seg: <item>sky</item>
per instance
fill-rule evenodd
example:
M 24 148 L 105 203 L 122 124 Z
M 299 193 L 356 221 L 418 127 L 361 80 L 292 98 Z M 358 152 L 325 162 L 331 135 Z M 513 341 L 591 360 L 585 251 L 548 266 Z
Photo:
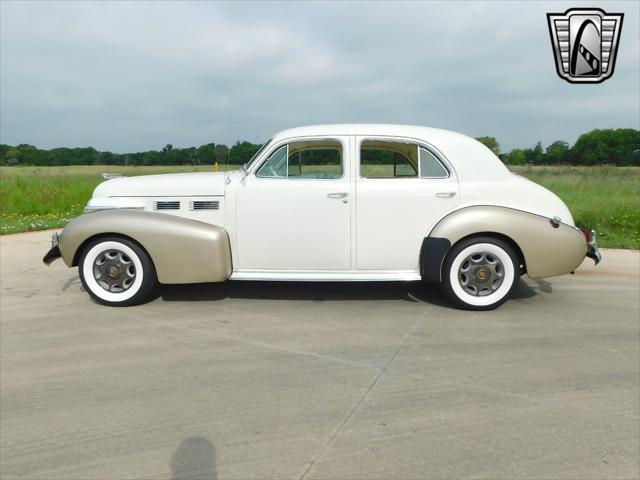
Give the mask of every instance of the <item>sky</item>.
M 545 146 L 558 139 L 574 142 L 580 134 L 595 128 L 640 128 L 640 2 L 419 2 L 321 2 L 206 2 L 148 1 L 72 2 L 0 0 L 0 142 L 12 145 L 27 143 L 41 148 L 88 146 L 120 153 L 158 149 L 169 143 L 177 147 L 197 146 L 207 143 L 263 142 L 279 130 L 295 126 L 325 123 L 402 123 L 444 128 L 475 136 L 496 136 L 504 151 L 533 145 L 539 140 Z M 611 13 L 625 13 L 614 76 L 600 85 L 573 85 L 557 77 L 545 13 L 596 5 Z

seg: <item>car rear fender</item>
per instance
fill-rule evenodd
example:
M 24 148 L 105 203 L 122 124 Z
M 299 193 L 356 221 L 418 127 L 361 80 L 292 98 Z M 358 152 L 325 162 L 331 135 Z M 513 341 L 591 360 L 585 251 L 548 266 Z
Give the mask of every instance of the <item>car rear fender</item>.
M 505 207 L 491 206 L 471 206 L 454 211 L 440 220 L 424 240 L 421 255 L 421 269 L 424 280 L 435 282 L 441 281 L 443 261 L 451 246 L 463 239 L 473 235 L 494 236 L 510 240 L 521 252 L 528 275 L 532 278 L 549 277 L 573 272 L 581 263 L 587 252 L 587 244 L 584 236 L 580 230 L 574 227 L 543 216 Z

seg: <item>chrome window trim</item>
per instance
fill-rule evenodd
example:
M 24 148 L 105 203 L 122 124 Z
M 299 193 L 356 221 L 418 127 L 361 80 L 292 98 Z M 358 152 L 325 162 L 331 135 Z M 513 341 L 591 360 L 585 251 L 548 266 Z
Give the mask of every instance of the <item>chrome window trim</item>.
M 265 157 L 256 162 L 256 166 L 252 170 L 252 174 L 256 179 L 265 180 L 285 180 L 308 181 L 314 181 L 318 180 L 325 181 L 332 181 L 345 179 L 346 170 L 345 165 L 345 152 L 349 152 L 349 141 L 345 149 L 344 139 L 331 135 L 331 136 L 294 137 L 282 140 L 274 144 L 269 150 L 264 153 Z M 325 141 L 333 141 L 339 143 L 341 147 L 341 165 L 342 174 L 340 177 L 324 179 L 320 178 L 310 178 L 278 177 L 260 176 L 259 173 L 264 165 L 274 153 L 284 146 L 287 146 L 287 176 L 288 174 L 288 165 L 289 143 L 299 143 L 309 141 Z M 344 137 L 350 138 L 353 135 L 345 135 Z
M 356 172 L 358 180 L 409 180 L 413 179 L 424 180 L 444 180 L 449 179 L 453 176 L 457 177 L 455 170 L 446 157 L 434 146 L 426 141 L 410 137 L 379 135 L 354 135 L 357 139 L 356 148 L 357 163 Z M 418 177 L 363 177 L 361 174 L 361 158 L 360 153 L 362 146 L 362 142 L 366 140 L 372 140 L 402 143 L 408 143 L 416 145 L 418 150 Z M 447 177 L 425 177 L 421 176 L 420 165 L 419 148 L 423 148 L 433 154 L 436 159 L 443 167 L 447 173 Z
M 435 153 L 426 147 L 422 147 L 418 145 L 418 154 L 419 178 L 426 179 L 448 179 L 451 175 L 451 173 L 444 163 L 441 161 Z M 443 168 L 446 173 L 446 176 L 438 176 L 434 177 L 426 176 L 422 176 L 421 171 L 421 149 L 425 150 L 433 156 L 438 164 Z
M 256 171 L 255 175 L 257 178 L 270 179 L 288 179 L 288 166 L 289 144 L 287 143 L 280 146 L 269 152 L 269 154 L 265 159 L 259 166 Z M 286 153 L 285 157 L 287 162 L 286 166 L 287 170 L 287 176 L 274 176 L 260 175 L 261 170 L 266 164 L 272 156 L 282 149 L 282 148 L 286 148 Z

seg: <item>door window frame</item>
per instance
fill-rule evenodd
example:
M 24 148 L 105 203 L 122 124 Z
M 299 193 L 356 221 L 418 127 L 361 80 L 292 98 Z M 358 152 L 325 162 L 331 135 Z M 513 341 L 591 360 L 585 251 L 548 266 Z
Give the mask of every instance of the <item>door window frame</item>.
M 425 141 L 409 137 L 388 136 L 366 135 L 357 135 L 355 145 L 355 154 L 357 158 L 356 165 L 356 179 L 361 180 L 369 181 L 386 180 L 445 180 L 456 179 L 457 175 L 454 168 L 446 158 L 437 148 Z M 397 143 L 407 143 L 416 146 L 417 150 L 417 165 L 418 169 L 416 177 L 403 176 L 393 177 L 366 177 L 361 174 L 362 169 L 361 156 L 362 143 L 368 140 L 373 140 L 382 142 Z M 433 155 L 446 171 L 448 175 L 445 177 L 421 177 L 420 158 L 419 148 L 423 148 Z
M 251 172 L 253 177 L 259 180 L 294 180 L 298 182 L 309 181 L 320 181 L 327 182 L 344 180 L 348 178 L 346 174 L 348 166 L 346 159 L 350 153 L 349 149 L 350 145 L 349 141 L 350 135 L 344 135 L 342 139 L 340 136 L 316 136 L 294 137 L 281 140 L 272 144 L 269 149 L 264 152 L 263 158 L 257 160 L 254 167 Z M 276 177 L 260 176 L 258 174 L 263 165 L 268 161 L 272 154 L 285 145 L 287 148 L 287 173 L 288 171 L 288 160 L 289 150 L 288 145 L 291 143 L 306 142 L 309 141 L 333 141 L 339 143 L 341 147 L 341 161 L 340 165 L 342 170 L 342 176 L 334 178 L 316 178 Z

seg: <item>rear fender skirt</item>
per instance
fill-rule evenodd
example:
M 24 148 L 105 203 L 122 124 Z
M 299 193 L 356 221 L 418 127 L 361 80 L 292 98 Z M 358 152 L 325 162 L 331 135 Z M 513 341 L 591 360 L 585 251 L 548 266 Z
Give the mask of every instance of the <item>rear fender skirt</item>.
M 65 228 L 60 238 L 60 251 L 67 266 L 76 266 L 81 248 L 88 241 L 96 236 L 121 235 L 136 241 L 148 252 L 155 266 L 159 282 L 164 283 L 181 283 L 218 282 L 228 279 L 232 270 L 231 253 L 227 231 L 222 227 L 163 213 L 122 209 L 113 209 L 84 214 L 71 221 Z
M 532 279 L 560 275 L 572 272 L 582 263 L 587 252 L 587 245 L 584 235 L 575 227 L 538 215 L 510 208 L 493 206 L 474 206 L 460 209 L 444 217 L 433 229 L 423 244 L 423 251 L 421 255 L 421 267 L 424 280 L 437 282 L 441 280 L 442 263 L 449 248 L 444 251 L 446 245 L 445 240 L 451 245 L 468 236 L 481 234 L 489 236 L 493 233 L 508 237 L 519 247 L 523 255 L 528 274 Z

